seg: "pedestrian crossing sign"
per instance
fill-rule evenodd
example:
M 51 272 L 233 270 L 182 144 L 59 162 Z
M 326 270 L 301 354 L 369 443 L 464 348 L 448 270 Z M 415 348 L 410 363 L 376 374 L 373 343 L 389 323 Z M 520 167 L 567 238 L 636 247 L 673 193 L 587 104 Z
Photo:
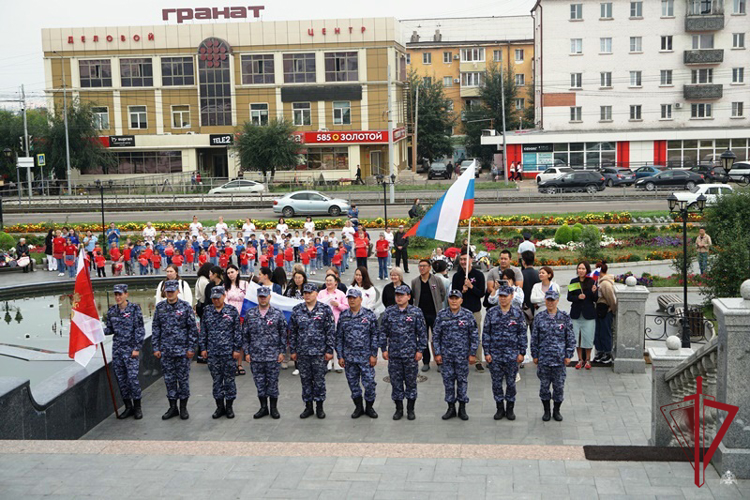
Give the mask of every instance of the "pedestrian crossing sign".
M 47 166 L 46 165 L 46 161 L 45 154 L 37 154 L 37 165 L 41 167 Z

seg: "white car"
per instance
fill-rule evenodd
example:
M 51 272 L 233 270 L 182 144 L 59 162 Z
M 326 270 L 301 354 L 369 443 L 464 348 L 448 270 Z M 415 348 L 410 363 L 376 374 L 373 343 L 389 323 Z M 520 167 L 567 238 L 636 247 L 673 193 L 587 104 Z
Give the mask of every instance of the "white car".
M 750 184 L 750 162 L 746 162 L 735 162 L 732 168 L 729 173 L 730 179 L 734 181 L 740 182 L 746 185 Z
M 711 205 L 715 204 L 719 196 L 730 194 L 734 191 L 731 186 L 724 184 L 700 184 L 692 191 L 675 192 L 674 194 L 679 201 L 686 201 L 689 206 L 693 205 L 701 194 L 706 197 L 706 205 Z
M 544 171 L 536 175 L 536 182 L 538 183 L 559 178 L 565 174 L 574 172 L 575 170 L 570 167 L 549 167 Z
M 265 186 L 261 183 L 249 180 L 233 180 L 221 186 L 212 189 L 207 193 L 211 195 L 216 194 L 256 194 L 265 192 Z

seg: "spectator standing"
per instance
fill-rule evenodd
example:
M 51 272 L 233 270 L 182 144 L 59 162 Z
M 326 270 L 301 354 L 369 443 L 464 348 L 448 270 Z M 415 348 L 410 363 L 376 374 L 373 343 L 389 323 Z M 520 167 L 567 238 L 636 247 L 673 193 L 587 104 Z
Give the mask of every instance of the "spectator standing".
M 388 241 L 389 245 L 387 257 L 387 265 L 390 269 L 392 266 L 392 253 L 394 246 L 394 235 L 392 232 L 390 227 L 386 227 L 385 232 L 385 239 Z
M 533 326 L 534 311 L 534 307 L 531 301 L 531 297 L 532 291 L 535 285 L 540 282 L 539 273 L 534 267 L 535 256 L 534 252 L 528 251 L 524 251 L 521 256 L 523 267 L 522 271 L 523 279 L 522 289 L 524 294 L 523 307 L 522 309 L 530 328 Z
M 315 224 L 311 217 L 308 216 L 305 223 L 304 224 L 305 234 L 310 233 L 314 234 L 315 230 Z
M 355 271 L 353 280 L 350 286 L 359 290 L 362 298 L 361 306 L 373 311 L 376 305 L 377 295 L 376 290 L 372 283 L 368 272 L 367 267 L 358 267 Z
M 92 270 L 95 266 L 95 259 L 93 253 L 95 247 L 97 243 L 98 239 L 91 231 L 87 231 L 83 239 L 83 243 L 84 249 L 88 257 L 89 261 L 89 266 Z
M 479 360 L 483 359 L 482 350 L 482 303 L 485 293 L 485 279 L 483 273 L 471 266 L 471 258 L 467 253 L 467 249 L 463 248 L 459 260 L 459 267 L 452 280 L 452 289 L 461 290 L 463 297 L 463 302 L 462 306 L 472 312 L 478 326 L 479 336 L 479 347 L 476 355 L 477 359 L 476 370 L 483 372 L 484 368 Z
M 288 226 L 285 222 L 285 218 L 279 218 L 276 226 L 276 230 L 280 233 L 280 235 L 284 236 L 289 233 L 288 232 Z
M 438 312 L 442 309 L 446 298 L 446 291 L 441 280 L 432 275 L 430 262 L 426 259 L 421 259 L 418 264 L 419 276 L 413 279 L 411 283 L 411 288 L 414 302 L 421 311 L 424 317 L 427 329 L 427 348 L 423 351 L 423 355 L 422 359 L 423 363 L 422 371 L 426 372 L 430 370 L 430 364 L 431 356 L 430 351 L 431 339 L 430 339 Z
M 698 262 L 701 276 L 705 274 L 707 270 L 708 258 L 709 252 L 712 245 L 712 241 L 710 236 L 706 234 L 705 228 L 700 228 L 698 237 L 696 239 L 696 246 L 698 258 Z
M 228 231 L 228 225 L 224 221 L 223 216 L 220 216 L 218 222 L 215 227 L 217 237 L 217 241 L 224 241 L 227 239 Z
M 63 277 L 65 274 L 65 263 L 64 258 L 66 242 L 66 238 L 62 237 L 62 231 L 58 230 L 55 232 L 55 236 L 52 241 L 52 255 L 56 262 L 56 269 L 58 272 L 58 277 Z
M 238 267 L 231 263 L 227 268 L 224 274 L 225 302 L 236 309 L 238 313 L 242 312 L 245 296 L 248 286 L 248 282 L 240 279 L 240 273 Z M 243 368 L 242 361 L 244 358 L 244 352 L 241 352 L 241 356 L 237 361 L 236 375 L 245 375 L 247 371 Z M 243 317 L 239 317 L 240 325 L 243 321 Z
M 404 284 L 404 277 L 403 270 L 398 266 L 391 268 L 389 276 L 391 283 L 386 284 L 382 291 L 382 295 L 381 299 L 383 304 L 386 308 L 395 304 L 396 304 L 395 297 L 395 288 Z
M 338 289 L 340 281 L 338 277 L 334 274 L 328 274 L 325 279 L 325 288 L 318 292 L 317 300 L 321 303 L 328 305 L 332 310 L 334 322 L 334 328 L 338 323 L 338 319 L 341 313 L 349 308 L 345 293 Z M 327 370 L 335 369 L 336 373 L 341 373 L 344 369 L 339 365 L 338 358 L 334 357 L 327 363 Z
M 586 261 L 581 261 L 577 267 L 577 277 L 572 279 L 568 288 L 567 299 L 571 304 L 570 315 L 576 340 L 579 360 L 575 369 L 584 368 L 590 370 L 591 366 L 589 360 L 590 352 L 593 347 L 596 325 L 596 303 L 598 299 L 597 287 L 594 281 L 590 276 L 591 272 L 590 264 Z
M 395 255 L 396 253 L 395 265 L 400 268 L 402 259 L 403 261 L 403 271 L 408 274 L 408 248 L 409 238 L 405 236 L 404 225 L 399 225 L 398 231 L 394 234 Z
M 295 299 L 300 300 L 304 300 L 303 291 L 303 285 L 307 282 L 307 278 L 305 273 L 301 271 L 295 271 L 293 274 L 291 279 L 287 286 L 286 290 L 284 292 L 284 296 Z
M 110 227 L 106 231 L 107 244 L 107 248 L 111 248 L 113 242 L 117 246 L 119 246 L 119 242 L 121 234 L 119 229 L 116 227 L 115 223 L 110 223 Z
M 523 235 L 524 241 L 519 245 L 518 250 L 518 254 L 519 258 L 522 256 L 523 252 L 528 251 L 534 253 L 536 252 L 536 248 L 535 244 L 531 241 L 531 234 L 526 231 Z
M 250 218 L 246 218 L 245 222 L 242 227 L 242 236 L 246 244 L 249 240 L 250 242 L 251 235 L 256 232 L 256 227 Z
M 198 236 L 202 232 L 203 228 L 202 224 L 198 221 L 198 217 L 197 216 L 193 216 L 193 220 L 189 226 L 190 233 L 192 237 L 192 235 Z
M 599 287 L 599 297 L 596 304 L 596 325 L 594 343 L 596 350 L 596 356 L 593 361 L 608 365 L 613 363 L 612 353 L 612 323 L 614 315 L 617 310 L 617 298 L 615 293 L 614 280 L 613 275 L 607 274 L 608 268 L 606 262 L 602 262 L 598 265 L 600 272 L 598 283 Z
M 212 299 L 205 297 L 204 293 L 206 286 L 209 282 L 210 276 L 210 271 L 213 266 L 212 264 L 206 262 L 199 267 L 197 274 L 197 279 L 194 288 L 194 294 L 196 301 L 195 311 L 199 320 L 202 316 L 204 306 Z
M 420 205 L 420 201 L 417 197 L 417 199 L 415 199 L 412 206 L 408 212 L 408 216 L 411 218 L 415 218 L 419 217 L 422 210 L 421 203 Z
M 178 281 L 178 298 L 186 302 L 192 306 L 193 295 L 189 285 L 186 281 L 181 279 L 179 275 L 179 265 L 171 264 L 165 269 L 166 279 L 160 282 L 157 287 L 155 297 L 155 303 L 157 304 L 167 298 L 164 288 L 166 281 L 173 280 Z
M 53 228 L 49 230 L 45 238 L 45 255 L 47 259 L 47 271 L 53 271 L 57 269 L 57 260 L 53 258 L 53 241 L 55 236 Z
M 283 288 L 278 284 L 272 281 L 273 273 L 269 267 L 264 266 L 259 269 L 258 277 L 258 281 L 259 285 L 264 286 L 271 288 L 272 292 L 281 295 L 283 292 Z
M 364 229 L 360 227 L 354 239 L 355 253 L 357 267 L 367 267 L 367 261 L 369 250 L 370 241 L 365 234 Z
M 388 266 L 387 266 L 389 250 L 389 243 L 385 237 L 385 233 L 380 233 L 380 237 L 376 244 L 376 256 L 378 260 L 378 279 L 382 280 L 386 279 L 388 272 Z
M 156 235 L 156 229 L 153 227 L 151 222 L 147 222 L 146 227 L 142 230 L 142 235 L 145 242 L 153 244 L 154 239 Z
M 560 287 L 556 282 L 552 281 L 554 277 L 554 272 L 552 268 L 548 266 L 542 266 L 538 272 L 539 282 L 532 287 L 530 301 L 533 307 L 535 314 L 544 309 L 545 299 L 546 292 L 550 289 L 554 290 L 560 295 Z
M 444 261 L 440 260 L 432 263 L 432 268 L 434 272 L 434 276 L 441 281 L 442 281 L 444 289 L 446 292 L 446 298 L 444 302 L 442 307 L 444 308 L 448 307 L 448 294 L 452 288 L 451 280 L 448 276 L 448 264 Z M 463 297 L 462 299 L 461 299 L 463 304 Z

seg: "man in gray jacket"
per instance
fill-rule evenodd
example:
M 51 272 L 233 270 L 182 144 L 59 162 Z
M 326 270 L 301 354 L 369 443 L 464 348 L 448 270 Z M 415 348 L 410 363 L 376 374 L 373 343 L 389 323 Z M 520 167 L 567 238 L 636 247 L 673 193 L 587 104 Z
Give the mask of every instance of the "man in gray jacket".
M 428 337 L 430 341 L 428 347 L 423 353 L 423 364 L 422 371 L 429 371 L 431 358 L 430 351 L 432 331 L 438 312 L 442 309 L 445 302 L 446 292 L 443 282 L 432 274 L 430 261 L 426 259 L 419 260 L 418 268 L 420 275 L 412 280 L 411 287 L 414 299 L 414 303 L 423 313 L 428 330 Z

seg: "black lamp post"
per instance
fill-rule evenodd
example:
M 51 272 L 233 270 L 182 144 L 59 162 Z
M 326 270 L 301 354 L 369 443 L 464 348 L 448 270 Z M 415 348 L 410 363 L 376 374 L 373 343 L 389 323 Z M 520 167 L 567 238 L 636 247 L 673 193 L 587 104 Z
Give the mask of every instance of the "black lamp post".
M 97 188 L 100 192 L 101 207 L 102 227 L 102 239 L 101 248 L 106 249 L 106 231 L 104 211 L 104 184 L 98 179 L 94 182 Z
M 387 229 L 388 227 L 387 202 L 386 196 L 387 186 L 391 185 L 395 185 L 396 178 L 395 174 L 391 174 L 390 177 L 387 177 L 381 174 L 377 174 L 376 177 L 378 183 L 382 184 L 383 190 L 383 204 L 385 220 L 385 224 L 384 228 Z M 387 182 L 388 178 L 391 182 Z
M 720 155 L 721 163 L 728 177 L 731 170 L 736 159 L 736 155 L 729 149 L 728 149 Z
M 688 298 L 687 249 L 687 222 L 690 211 L 690 207 L 686 201 L 680 200 L 672 193 L 668 198 L 668 204 L 670 212 L 679 214 L 683 222 L 683 260 L 682 264 L 683 286 L 683 300 L 682 343 L 682 348 L 690 348 L 691 344 L 690 336 L 691 338 L 690 328 L 688 320 Z M 706 197 L 701 194 L 697 199 L 695 203 L 698 213 L 702 213 L 705 208 L 706 202 Z
M 5 148 L 3 151 L 3 156 L 8 163 L 12 163 L 13 151 L 9 148 Z M 0 230 L 4 229 L 3 214 L 3 199 L 1 194 L 0 196 Z

